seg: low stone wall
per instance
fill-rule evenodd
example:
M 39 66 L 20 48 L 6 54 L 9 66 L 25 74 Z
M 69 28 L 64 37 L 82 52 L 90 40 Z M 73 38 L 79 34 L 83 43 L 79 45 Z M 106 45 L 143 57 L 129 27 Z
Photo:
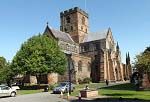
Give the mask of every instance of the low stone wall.
M 98 96 L 98 91 L 96 90 L 82 90 L 80 91 L 81 97 L 89 98 L 90 97 L 94 97 Z

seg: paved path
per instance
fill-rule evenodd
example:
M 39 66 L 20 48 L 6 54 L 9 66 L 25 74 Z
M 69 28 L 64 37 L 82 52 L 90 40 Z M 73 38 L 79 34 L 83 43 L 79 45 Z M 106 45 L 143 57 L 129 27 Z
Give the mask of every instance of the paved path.
M 69 102 L 60 98 L 59 97 L 59 93 L 58 95 L 54 94 L 50 94 L 49 92 L 45 92 L 41 93 L 33 94 L 23 95 L 19 95 L 15 97 L 10 97 L 0 98 L 0 102 Z

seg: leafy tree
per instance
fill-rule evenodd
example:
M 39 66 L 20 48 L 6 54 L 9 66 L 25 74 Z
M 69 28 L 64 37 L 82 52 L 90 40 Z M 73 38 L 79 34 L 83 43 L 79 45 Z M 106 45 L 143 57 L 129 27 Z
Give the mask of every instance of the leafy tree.
M 5 58 L 4 57 L 0 57 L 0 69 L 2 69 L 6 67 L 6 63 L 7 63 Z
M 0 83 L 7 83 L 9 86 L 11 79 L 12 81 L 12 74 L 13 74 L 10 68 L 10 64 L 8 63 L 4 57 L 0 57 Z
M 3 82 L 5 80 L 5 76 L 4 71 L 6 69 L 6 65 L 7 63 L 5 58 L 4 57 L 0 57 L 0 82 Z
M 66 68 L 66 58 L 64 53 L 60 51 L 59 47 L 55 39 L 51 38 L 51 39 L 45 35 L 40 35 L 40 34 L 36 36 L 34 36 L 32 37 L 22 44 L 21 48 L 20 49 L 17 53 L 13 59 L 11 66 L 12 70 L 17 74 L 23 74 L 38 75 L 50 73 L 57 73 L 62 74 L 65 72 Z
M 150 52 L 150 47 L 147 47 L 144 52 L 144 53 L 149 52 Z
M 150 81 L 150 47 L 147 47 L 144 52 L 136 56 L 135 67 L 136 69 L 137 67 L 138 72 L 140 72 L 142 74 L 146 73 L 147 75 L 148 73 L 149 79 Z

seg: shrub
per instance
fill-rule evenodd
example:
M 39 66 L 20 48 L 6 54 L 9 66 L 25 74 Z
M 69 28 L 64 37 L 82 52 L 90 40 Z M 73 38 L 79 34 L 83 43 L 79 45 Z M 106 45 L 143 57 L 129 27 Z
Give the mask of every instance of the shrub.
M 91 78 L 87 77 L 88 78 L 84 78 L 82 82 L 83 83 L 90 83 L 91 82 Z
M 82 84 L 82 81 L 79 77 L 78 80 L 79 84 Z
M 53 85 L 49 85 L 49 90 L 53 90 L 55 86 Z
M 79 84 L 84 84 L 88 83 L 88 85 L 91 81 L 91 78 L 87 77 L 88 78 L 84 78 L 82 81 L 80 78 L 78 80 Z
M 53 85 L 49 85 L 49 90 L 53 90 L 58 84 L 51 84 Z
M 20 86 L 19 85 L 20 89 L 25 90 L 34 90 L 43 89 L 47 86 L 43 84 L 44 85 L 28 85 L 24 86 Z

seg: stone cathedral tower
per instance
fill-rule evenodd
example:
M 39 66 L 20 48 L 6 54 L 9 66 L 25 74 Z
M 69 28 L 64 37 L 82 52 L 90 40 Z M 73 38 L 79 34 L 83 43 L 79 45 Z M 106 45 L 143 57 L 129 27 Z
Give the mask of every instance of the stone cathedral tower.
M 76 8 L 70 9 L 60 13 L 61 24 L 60 29 L 62 31 L 70 34 L 70 35 L 76 43 L 82 43 L 82 42 L 84 38 L 87 34 L 89 30 L 88 18 L 88 14 L 84 11 L 78 8 L 78 7 L 74 7 Z

